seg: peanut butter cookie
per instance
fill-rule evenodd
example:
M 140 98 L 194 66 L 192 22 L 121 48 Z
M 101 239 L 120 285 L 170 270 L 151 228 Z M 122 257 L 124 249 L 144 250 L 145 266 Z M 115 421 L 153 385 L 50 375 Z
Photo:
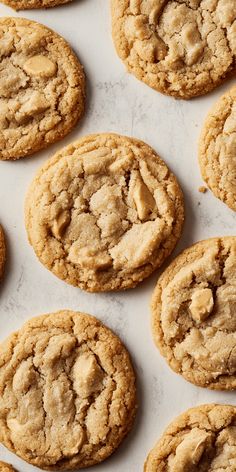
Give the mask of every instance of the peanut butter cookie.
M 113 36 L 117 52 L 126 65 L 127 69 L 139 79 L 160 92 L 179 98 L 189 98 L 209 92 L 222 82 L 228 73 L 235 68 L 236 44 L 236 17 L 235 0 L 112 0 L 112 22 Z
M 144 466 L 144 472 L 224 472 L 235 472 L 236 468 L 236 406 L 226 405 L 208 404 L 210 405 L 203 405 L 190 409 L 175 419 L 168 427 L 159 441 L 154 447 L 150 453 Z
M 231 90 L 227 91 L 214 106 L 210 112 L 206 120 L 200 137 L 199 156 L 199 160 L 202 176 L 204 180 L 215 196 L 228 205 L 232 210 L 236 211 L 236 188 L 235 184 L 236 178 L 236 85 Z
M 0 461 L 0 472 L 16 472 L 14 468 L 10 464 Z
M 173 249 L 181 233 L 184 218 L 183 199 L 181 190 L 175 178 L 164 163 L 148 145 L 138 140 L 113 134 L 98 134 L 85 137 L 60 151 L 43 166 L 36 176 L 27 195 L 25 212 L 27 229 L 29 240 L 41 262 L 58 277 L 73 285 L 89 291 L 104 291 L 126 289 L 136 285 L 160 266 Z
M 3 275 L 5 263 L 6 257 L 6 253 L 5 240 L 3 230 L 1 226 L 0 224 L 0 281 Z
M 42 25 L 35 22 L 20 18 L 0 18 L 0 160 L 16 159 L 33 153 L 64 137 L 71 130 L 82 115 L 84 110 L 85 92 L 85 79 L 82 67 L 66 41 L 54 32 Z
M 14 333 L 0 345 L 0 441 L 9 449 L 31 464 L 47 470 L 66 470 L 82 468 L 101 462 L 114 451 L 131 428 L 136 411 L 136 398 L 135 377 L 128 353 L 117 336 L 95 318 L 83 313 L 63 311 L 57 313 L 36 317 L 27 322 L 19 332 Z
M 56 6 L 70 2 L 72 0 L 1 0 L 2 2 L 3 3 L 7 5 L 16 10 L 32 9 L 47 8 L 53 7 Z
M 199 386 L 225 390 L 236 389 L 236 319 L 235 315 L 236 301 L 236 237 L 222 237 L 202 241 L 187 249 L 176 258 L 164 272 L 159 279 L 152 298 L 152 327 L 155 342 L 173 370 L 182 375 L 187 380 Z

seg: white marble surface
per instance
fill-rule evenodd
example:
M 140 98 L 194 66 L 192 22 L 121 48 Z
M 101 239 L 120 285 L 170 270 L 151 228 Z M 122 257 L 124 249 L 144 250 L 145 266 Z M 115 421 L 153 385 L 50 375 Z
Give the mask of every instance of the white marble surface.
M 235 214 L 209 192 L 202 194 L 197 191 L 202 183 L 197 162 L 197 142 L 203 119 L 211 105 L 233 81 L 228 82 L 214 92 L 205 97 L 186 102 L 163 96 L 127 74 L 114 49 L 111 37 L 109 3 L 103 0 L 74 0 L 70 5 L 45 11 L 14 12 L 9 8 L 0 5 L 0 16 L 22 16 L 44 23 L 65 37 L 71 44 L 84 65 L 88 81 L 88 92 L 87 111 L 81 125 L 61 143 L 55 145 L 31 158 L 13 162 L 0 162 L 0 219 L 6 230 L 8 247 L 8 260 L 5 278 L 0 291 L 0 340 L 21 326 L 24 321 L 35 315 L 65 308 L 84 311 L 95 315 L 120 335 L 130 351 L 137 372 L 139 396 L 139 412 L 135 426 L 128 438 L 112 457 L 100 465 L 92 468 L 93 472 L 142 472 L 143 463 L 148 452 L 169 422 L 186 408 L 206 402 L 236 403 L 235 393 L 214 392 L 195 387 L 171 371 L 154 346 L 151 335 L 149 306 L 150 298 L 157 277 L 157 273 L 135 289 L 125 293 L 107 294 L 87 294 L 62 282 L 40 265 L 27 241 L 23 219 L 23 204 L 26 189 L 39 166 L 60 147 L 87 133 L 113 131 L 140 138 L 152 145 L 176 174 L 184 190 L 186 206 L 186 222 L 184 232 L 175 254 L 195 241 L 212 236 L 235 234 Z M 20 472 L 33 472 L 34 468 L 19 459 L 0 446 L 0 458 L 14 464 Z

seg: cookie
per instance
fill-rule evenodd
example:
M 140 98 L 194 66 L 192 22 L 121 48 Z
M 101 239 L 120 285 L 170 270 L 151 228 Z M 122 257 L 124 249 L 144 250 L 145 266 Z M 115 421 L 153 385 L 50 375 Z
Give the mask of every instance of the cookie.
M 73 285 L 89 291 L 103 291 L 127 289 L 135 286 L 160 266 L 173 249 L 181 233 L 184 218 L 183 199 L 181 190 L 174 176 L 164 163 L 148 145 L 135 139 L 113 134 L 98 134 L 85 137 L 61 150 L 43 166 L 34 179 L 26 198 L 25 218 L 29 241 L 41 262 L 58 277 Z
M 0 345 L 0 440 L 6 447 L 31 464 L 47 470 L 66 470 L 83 468 L 103 461 L 115 450 L 131 428 L 136 412 L 136 398 L 135 377 L 128 353 L 118 337 L 94 317 L 89 315 L 65 310 L 57 313 L 36 317 L 27 322 L 18 332 L 14 333 Z
M 232 210 L 236 211 L 236 190 L 235 186 L 236 172 L 236 85 L 221 97 L 209 113 L 206 120 L 200 137 L 199 154 L 199 160 L 202 176 L 207 185 L 215 196 L 228 205 Z
M 53 31 L 38 23 L 20 18 L 0 18 L 0 160 L 15 159 L 30 155 L 56 141 L 61 139 L 70 132 L 82 115 L 84 110 L 85 92 L 85 79 L 82 66 L 65 40 Z
M 7 5 L 16 10 L 32 9 L 47 8 L 53 7 L 56 6 L 70 2 L 72 0 L 1 0 L 2 2 L 3 3 Z
M 129 71 L 148 85 L 162 93 L 185 99 L 205 94 L 213 89 L 224 80 L 231 70 L 235 69 L 236 44 L 235 39 L 235 23 L 236 17 L 235 0 L 121 0 L 111 0 L 112 8 L 112 25 L 113 37 L 117 52 Z
M 188 410 L 175 419 L 168 427 L 161 438 L 151 451 L 144 466 L 144 472 L 216 472 L 224 471 L 231 472 L 235 472 L 236 468 L 236 407 L 229 405 L 208 404 L 199 406 Z
M 152 298 L 152 328 L 155 342 L 161 353 L 174 371 L 180 374 L 187 380 L 199 386 L 225 390 L 236 389 L 236 319 L 234 315 L 236 304 L 236 237 L 230 237 L 214 238 L 200 242 L 187 249 L 176 258 L 163 273 L 159 279 Z
M 14 468 L 10 464 L 0 461 L 0 472 L 16 472 Z
M 3 275 L 5 263 L 6 257 L 6 253 L 5 240 L 3 230 L 1 226 L 0 224 L 0 281 Z

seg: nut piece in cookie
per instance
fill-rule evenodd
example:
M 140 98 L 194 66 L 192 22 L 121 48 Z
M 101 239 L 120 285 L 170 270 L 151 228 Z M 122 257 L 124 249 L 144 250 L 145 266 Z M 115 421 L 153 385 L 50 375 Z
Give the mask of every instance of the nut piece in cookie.
M 196 96 L 205 94 L 219 85 L 235 67 L 236 46 L 235 39 L 235 25 L 236 17 L 235 0 L 215 0 L 211 1 L 191 0 L 111 0 L 112 20 L 112 33 L 117 53 L 124 62 L 128 70 L 145 83 L 160 92 L 174 97 L 187 99 Z
M 205 122 L 201 133 L 199 145 L 199 160 L 202 176 L 207 185 L 216 197 L 223 201 L 232 210 L 236 211 L 236 187 L 235 183 L 236 175 L 236 86 L 234 86 L 223 95 L 216 103 L 210 111 Z
M 0 345 L 0 440 L 6 447 L 31 464 L 47 470 L 67 470 L 84 468 L 101 462 L 113 453 L 132 427 L 137 408 L 136 397 L 135 376 L 127 350 L 116 335 L 94 317 L 83 313 L 64 311 L 37 317 L 32 319 Z
M 161 353 L 174 371 L 180 374 L 187 380 L 202 387 L 226 390 L 236 389 L 236 321 L 235 317 L 236 301 L 236 237 L 230 237 L 214 238 L 200 242 L 182 252 L 169 266 L 163 273 L 159 279 L 152 297 L 152 329 L 155 342 Z
M 183 472 L 204 471 L 211 472 L 223 470 L 230 472 L 235 472 L 236 438 L 236 406 L 210 404 L 208 405 L 202 405 L 188 410 L 173 421 L 168 427 L 160 439 L 151 451 L 148 456 L 144 466 L 144 472 Z
M 53 31 L 38 23 L 21 18 L 0 18 L 0 160 L 11 160 L 30 155 L 61 139 L 69 133 L 83 114 L 85 102 L 85 78 L 82 66 L 66 41 Z
M 113 134 L 98 134 L 85 137 L 63 149 L 48 161 L 37 174 L 32 183 L 26 198 L 25 219 L 29 240 L 41 262 L 56 275 L 68 283 L 89 291 L 103 291 L 127 289 L 135 286 L 160 266 L 173 249 L 181 234 L 184 217 L 183 199 L 181 190 L 174 176 L 155 152 L 146 144 L 135 139 Z

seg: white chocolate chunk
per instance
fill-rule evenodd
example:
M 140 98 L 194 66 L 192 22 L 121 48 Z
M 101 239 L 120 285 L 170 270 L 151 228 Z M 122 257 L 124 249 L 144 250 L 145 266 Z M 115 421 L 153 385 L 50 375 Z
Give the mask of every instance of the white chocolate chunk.
M 32 57 L 26 61 L 23 67 L 26 73 L 32 76 L 50 77 L 54 76 L 57 70 L 57 65 L 45 56 L 41 55 L 37 55 Z
M 189 308 L 190 308 L 191 313 L 194 320 L 199 321 L 197 322 L 203 321 L 209 316 L 213 308 L 214 304 L 213 296 L 212 295 L 212 291 L 208 288 L 204 289 L 200 289 L 195 291 L 192 296 L 192 300 Z
M 179 445 L 176 450 L 176 454 L 173 460 L 170 465 L 170 472 L 190 472 L 194 466 L 198 464 L 204 451 L 204 447 L 207 440 L 210 436 L 210 434 L 197 428 L 193 428 L 190 433 L 186 435 L 184 439 Z

